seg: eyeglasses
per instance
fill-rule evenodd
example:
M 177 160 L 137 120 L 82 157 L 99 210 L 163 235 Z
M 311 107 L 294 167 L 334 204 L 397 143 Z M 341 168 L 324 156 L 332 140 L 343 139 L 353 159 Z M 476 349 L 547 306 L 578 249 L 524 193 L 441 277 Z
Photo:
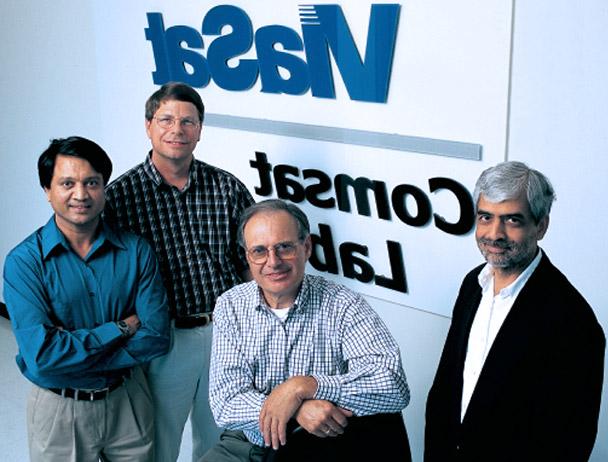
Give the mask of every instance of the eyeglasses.
M 297 254 L 297 243 L 287 242 L 283 242 L 270 247 L 257 246 L 247 249 L 247 254 L 252 263 L 257 264 L 265 264 L 269 257 L 270 251 L 274 251 L 276 257 L 282 260 L 287 260 L 295 258 Z
M 184 129 L 195 129 L 200 125 L 199 121 L 193 119 L 188 117 L 181 118 L 177 118 L 169 116 L 163 116 L 159 117 L 153 117 L 161 128 L 166 129 L 172 128 L 175 125 L 176 121 L 179 121 L 180 127 Z

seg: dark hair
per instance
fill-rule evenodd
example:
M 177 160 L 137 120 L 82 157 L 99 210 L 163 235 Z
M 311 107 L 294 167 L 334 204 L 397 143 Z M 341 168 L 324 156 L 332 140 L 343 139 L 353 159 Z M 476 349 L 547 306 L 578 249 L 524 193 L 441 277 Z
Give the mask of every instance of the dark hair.
M 103 178 L 104 185 L 108 183 L 112 172 L 112 164 L 110 159 L 104 150 L 96 143 L 88 139 L 76 136 L 56 139 L 51 140 L 50 144 L 38 159 L 38 172 L 40 184 L 43 188 L 50 188 L 54 170 L 57 155 L 62 155 L 71 156 L 84 159 L 90 163 L 94 170 L 101 174 Z
M 244 229 L 248 221 L 255 215 L 262 212 L 269 212 L 284 211 L 290 214 L 294 219 L 298 228 L 298 237 L 302 242 L 310 233 L 310 229 L 309 220 L 301 209 L 295 205 L 279 199 L 268 199 L 252 205 L 245 209 L 241 215 L 238 231 L 238 241 L 241 246 L 245 248 L 244 235 Z
M 474 201 L 477 207 L 481 194 L 491 202 L 500 202 L 514 199 L 524 194 L 527 199 L 533 219 L 537 223 L 550 213 L 551 207 L 556 196 L 553 188 L 548 178 L 538 171 L 530 168 L 524 163 L 516 161 L 509 161 L 498 164 L 483 171 L 476 183 L 474 194 Z
M 150 96 L 146 102 L 145 109 L 145 116 L 146 120 L 151 121 L 157 111 L 162 103 L 167 101 L 174 100 L 192 103 L 198 111 L 200 124 L 202 124 L 204 117 L 204 105 L 198 92 L 188 85 L 180 82 L 168 82 Z

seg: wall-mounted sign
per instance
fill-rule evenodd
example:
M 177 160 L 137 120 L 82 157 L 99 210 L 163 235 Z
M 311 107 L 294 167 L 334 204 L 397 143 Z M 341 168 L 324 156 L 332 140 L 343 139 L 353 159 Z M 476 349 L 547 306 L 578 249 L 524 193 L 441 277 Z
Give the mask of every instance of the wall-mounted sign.
M 292 0 L 195 2 L 150 0 L 123 3 L 111 0 L 112 8 L 94 1 L 97 60 L 113 66 L 98 66 L 100 120 L 108 137 L 99 140 L 114 159 L 117 174 L 142 161 L 149 146 L 143 126 L 144 102 L 154 89 L 168 80 L 182 80 L 198 88 L 207 109 L 196 157 L 237 175 L 259 199 L 280 197 L 300 205 L 310 218 L 315 246 L 308 270 L 334 278 L 360 292 L 397 304 L 448 315 L 463 274 L 481 260 L 471 235 L 473 215 L 470 191 L 482 168 L 504 159 L 507 129 L 512 2 L 453 1 L 437 0 L 390 2 L 336 2 L 321 0 L 307 6 Z M 130 127 L 128 136 L 116 137 L 116 127 Z M 117 112 L 115 101 L 125 102 Z
M 300 32 L 283 25 L 267 25 L 255 27 L 246 11 L 233 5 L 221 5 L 211 8 L 203 17 L 201 30 L 185 25 L 165 26 L 162 13 L 147 13 L 146 37 L 152 44 L 156 66 L 153 76 L 154 83 L 161 85 L 169 81 L 181 81 L 196 87 L 206 87 L 212 78 L 219 88 L 230 91 L 249 90 L 260 77 L 262 92 L 301 95 L 310 91 L 313 97 L 336 98 L 332 65 L 333 60 L 352 100 L 386 103 L 393 60 L 400 6 L 395 4 L 373 4 L 371 8 L 365 49 L 362 54 L 358 49 L 340 5 L 299 5 Z M 257 58 L 241 58 L 253 48 Z

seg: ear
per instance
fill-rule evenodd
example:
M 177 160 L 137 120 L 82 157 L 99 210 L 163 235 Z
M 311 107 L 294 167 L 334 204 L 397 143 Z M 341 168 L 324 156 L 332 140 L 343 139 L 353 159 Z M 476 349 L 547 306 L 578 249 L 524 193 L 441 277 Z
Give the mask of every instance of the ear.
M 45 193 L 45 194 L 47 197 L 47 201 L 49 202 L 51 201 L 50 194 L 50 188 L 45 187 L 43 188 Z
M 310 257 L 312 252 L 312 242 L 310 234 L 306 237 L 306 238 L 304 242 L 304 246 L 306 258 L 307 261 Z
M 149 120 L 145 119 L 145 128 L 148 138 L 151 139 L 150 128 L 152 121 L 153 120 Z
M 537 226 L 537 241 L 538 241 L 542 240 L 548 229 L 549 223 L 549 215 L 546 216 L 540 220 Z

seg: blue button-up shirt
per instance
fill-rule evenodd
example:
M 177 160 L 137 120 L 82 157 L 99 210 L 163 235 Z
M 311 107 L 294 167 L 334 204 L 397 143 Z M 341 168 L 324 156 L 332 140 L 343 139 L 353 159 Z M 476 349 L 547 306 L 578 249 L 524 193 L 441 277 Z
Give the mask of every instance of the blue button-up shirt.
M 166 353 L 169 345 L 169 325 L 167 299 L 155 257 L 149 245 L 141 238 L 126 232 L 116 233 L 102 222 L 98 235 L 87 257 L 81 259 L 70 247 L 66 239 L 57 227 L 53 216 L 45 226 L 37 230 L 10 252 L 5 261 L 4 274 L 4 296 L 19 349 L 16 361 L 23 375 L 38 386 L 49 388 L 101 389 L 116 382 L 132 367 Z M 142 324 L 134 336 L 124 339 L 115 322 L 132 314 L 137 314 Z

